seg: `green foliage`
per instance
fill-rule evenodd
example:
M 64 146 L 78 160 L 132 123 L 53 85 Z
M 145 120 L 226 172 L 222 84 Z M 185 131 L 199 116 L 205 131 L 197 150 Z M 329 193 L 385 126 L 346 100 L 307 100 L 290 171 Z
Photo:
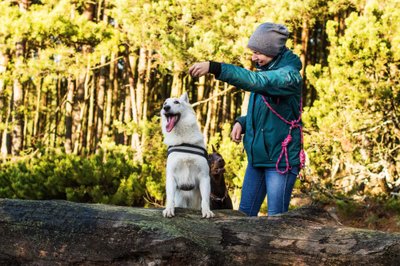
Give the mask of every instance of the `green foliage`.
M 62 199 L 81 202 L 93 202 L 123 205 L 143 205 L 144 183 L 139 177 L 141 166 L 134 162 L 131 158 L 135 154 L 125 150 L 119 151 L 117 146 L 114 150 L 109 150 L 107 154 L 98 154 L 87 157 L 83 157 L 75 155 L 68 155 L 56 150 L 49 152 L 30 158 L 22 159 L 16 163 L 11 162 L 2 164 L 0 175 L 0 197 L 28 199 Z
M 146 135 L 146 138 L 144 150 L 144 154 L 143 158 L 144 162 L 142 169 L 142 176 L 146 181 L 145 185 L 147 193 L 147 198 L 150 203 L 158 204 L 162 204 L 164 202 L 165 194 L 165 169 L 167 156 L 167 148 L 165 144 L 163 144 L 163 138 L 161 129 L 160 124 L 159 117 L 154 116 L 151 121 L 147 121 L 143 129 Z
M 309 133 L 305 137 L 306 148 L 311 162 L 312 175 L 319 179 L 315 181 L 330 186 L 334 190 L 350 194 L 355 193 L 381 194 L 385 188 L 379 185 L 379 180 L 384 180 L 390 189 L 395 187 L 398 174 L 400 154 L 398 147 L 400 143 L 398 119 L 400 103 L 399 92 L 400 75 L 397 56 L 398 52 L 398 41 L 393 37 L 399 35 L 399 27 L 394 27 L 394 18 L 398 18 L 397 11 L 398 5 L 392 1 L 384 1 L 385 4 L 375 1 L 369 1 L 362 13 L 352 13 L 345 21 L 346 27 L 342 36 L 337 35 L 338 23 L 330 20 L 327 25 L 327 32 L 331 45 L 330 54 L 328 58 L 329 65 L 323 68 L 319 65 L 307 67 L 307 76 L 311 84 L 316 88 L 319 98 L 310 109 L 305 111 L 303 118 Z M 358 189 L 365 185 L 364 190 Z
M 124 124 L 120 122 L 114 124 L 118 131 L 130 134 L 139 133 L 143 136 L 144 144 L 142 148 L 143 152 L 140 171 L 138 174 L 138 178 L 143 181 L 143 185 L 145 189 L 144 194 L 146 201 L 150 204 L 158 205 L 163 203 L 165 196 L 165 168 L 167 151 L 167 147 L 163 143 L 162 133 L 158 116 L 154 116 L 150 121 L 146 121 L 139 125 L 133 122 Z M 101 146 L 104 150 L 115 149 L 115 143 L 104 140 Z M 136 159 L 133 155 L 131 159 Z

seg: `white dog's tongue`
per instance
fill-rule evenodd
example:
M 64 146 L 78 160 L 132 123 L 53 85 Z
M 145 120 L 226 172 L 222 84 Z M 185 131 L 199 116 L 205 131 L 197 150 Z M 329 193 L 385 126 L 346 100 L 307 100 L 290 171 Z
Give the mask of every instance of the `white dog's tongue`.
M 167 119 L 167 123 L 166 128 L 167 132 L 170 132 L 174 127 L 177 121 L 177 116 L 168 116 Z

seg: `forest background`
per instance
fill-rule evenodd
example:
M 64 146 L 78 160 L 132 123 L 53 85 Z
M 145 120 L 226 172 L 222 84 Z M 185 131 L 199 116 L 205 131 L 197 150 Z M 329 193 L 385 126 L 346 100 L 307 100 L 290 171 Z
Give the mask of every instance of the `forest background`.
M 165 98 L 188 92 L 211 153 L 213 145 L 226 161 L 225 178 L 236 209 L 247 161 L 241 144 L 237 145 L 228 139 L 234 118 L 246 112 L 248 94 L 216 79 L 211 75 L 197 79 L 188 76 L 188 67 L 194 62 L 208 60 L 227 62 L 251 69 L 250 52 L 246 47 L 249 36 L 260 23 L 268 21 L 285 24 L 292 33 L 286 45 L 299 55 L 303 64 L 302 75 L 304 79 L 303 98 L 304 146 L 308 156 L 307 168 L 303 171 L 304 181 L 297 183 L 295 190 L 315 201 L 332 202 L 342 211 L 357 215 L 356 204 L 367 208 L 376 202 L 385 203 L 381 213 L 364 218 L 373 223 L 390 211 L 395 213 L 395 222 L 400 229 L 400 71 L 400 2 L 396 0 L 314 0 L 298 1 L 274 0 L 264 1 L 234 0 L 230 1 L 182 0 L 149 1 L 101 0 L 2 0 L 0 4 L 0 143 L 1 150 L 0 177 L 0 197 L 28 199 L 59 199 L 133 206 L 161 206 L 164 202 L 166 148 L 162 141 L 159 112 Z

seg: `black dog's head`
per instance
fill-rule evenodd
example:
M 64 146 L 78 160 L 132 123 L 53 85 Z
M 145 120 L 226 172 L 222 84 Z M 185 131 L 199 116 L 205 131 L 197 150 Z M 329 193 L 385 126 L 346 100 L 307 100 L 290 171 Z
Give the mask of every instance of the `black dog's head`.
M 210 203 L 211 209 L 233 209 L 232 201 L 229 196 L 228 191 L 225 184 L 224 174 L 225 170 L 225 162 L 221 154 L 217 153 L 213 146 L 213 153 L 209 154 L 210 169 L 211 187 L 211 201 Z
M 210 171 L 211 177 L 215 179 L 219 177 L 220 176 L 222 176 L 225 171 L 225 162 L 222 156 L 218 153 L 214 151 L 212 154 L 209 154 L 210 167 Z

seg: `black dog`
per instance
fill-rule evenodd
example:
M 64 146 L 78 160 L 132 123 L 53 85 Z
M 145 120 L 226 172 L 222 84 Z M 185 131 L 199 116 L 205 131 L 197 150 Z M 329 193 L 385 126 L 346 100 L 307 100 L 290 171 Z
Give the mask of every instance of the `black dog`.
M 221 155 L 215 151 L 213 147 L 213 153 L 209 154 L 210 170 L 211 183 L 210 206 L 211 210 L 216 209 L 233 209 L 232 202 L 227 190 L 224 177 L 225 167 L 225 162 Z

